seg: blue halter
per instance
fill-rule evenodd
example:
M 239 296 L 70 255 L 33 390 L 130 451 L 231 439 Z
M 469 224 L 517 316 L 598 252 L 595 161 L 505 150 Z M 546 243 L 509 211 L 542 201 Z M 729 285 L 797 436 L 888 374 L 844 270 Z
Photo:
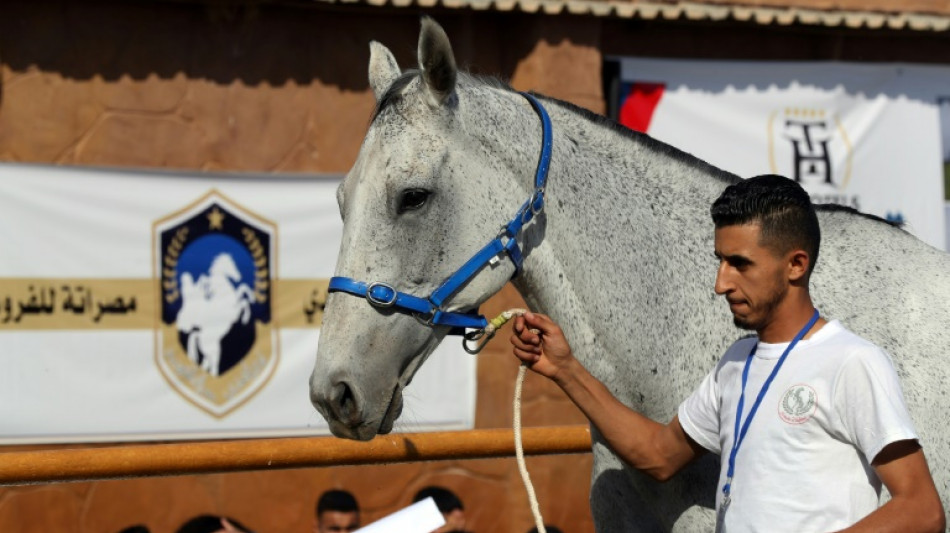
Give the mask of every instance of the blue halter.
M 390 285 L 382 282 L 368 283 L 340 276 L 330 278 L 328 292 L 342 292 L 364 298 L 373 306 L 383 309 L 392 309 L 412 315 L 428 326 L 450 326 L 452 335 L 463 335 L 466 328 L 482 330 L 488 325 L 487 318 L 476 313 L 464 313 L 443 310 L 443 305 L 483 267 L 496 261 L 499 255 L 505 253 L 516 267 L 512 279 L 522 271 L 523 256 L 516 240 L 523 227 L 542 211 L 544 203 L 544 194 L 552 147 L 552 129 L 549 116 L 539 101 L 532 95 L 522 92 L 523 96 L 529 101 L 541 119 L 542 127 L 542 144 L 540 157 L 536 172 L 534 192 L 520 208 L 513 219 L 504 226 L 498 236 L 486 245 L 450 276 L 428 297 L 424 298 L 398 291 Z

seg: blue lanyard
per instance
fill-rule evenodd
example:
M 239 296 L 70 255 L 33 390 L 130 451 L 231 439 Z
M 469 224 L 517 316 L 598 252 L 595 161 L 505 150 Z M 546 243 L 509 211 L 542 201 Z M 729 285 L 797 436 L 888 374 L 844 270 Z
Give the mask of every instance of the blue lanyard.
M 768 389 L 788 355 L 796 345 L 814 325 L 820 316 L 817 308 L 810 320 L 794 337 L 779 359 L 774 368 L 764 383 L 744 423 L 740 426 L 742 412 L 744 405 L 745 390 L 750 367 L 758 343 L 754 346 L 747 358 L 742 375 L 742 389 L 737 409 L 735 425 L 735 438 L 729 458 L 726 482 L 723 487 L 724 504 L 728 505 L 730 499 L 731 485 L 735 469 L 735 462 L 738 450 L 744 440 L 752 420 Z

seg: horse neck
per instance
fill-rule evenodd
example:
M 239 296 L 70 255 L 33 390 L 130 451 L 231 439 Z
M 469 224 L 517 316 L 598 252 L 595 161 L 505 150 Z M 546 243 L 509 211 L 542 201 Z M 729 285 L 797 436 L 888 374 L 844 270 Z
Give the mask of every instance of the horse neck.
M 515 284 L 533 308 L 554 314 L 566 312 L 564 308 L 582 311 L 591 305 L 584 301 L 593 297 L 591 279 L 620 281 L 624 283 L 651 283 L 666 277 L 667 273 L 710 256 L 712 230 L 707 208 L 727 184 L 738 179 L 676 149 L 640 134 L 625 133 L 564 104 L 545 100 L 553 125 L 555 138 L 543 218 L 526 228 L 524 239 L 526 252 L 525 271 Z M 629 264 L 614 264 L 618 255 L 631 255 Z M 541 136 L 537 117 L 531 117 L 535 136 Z

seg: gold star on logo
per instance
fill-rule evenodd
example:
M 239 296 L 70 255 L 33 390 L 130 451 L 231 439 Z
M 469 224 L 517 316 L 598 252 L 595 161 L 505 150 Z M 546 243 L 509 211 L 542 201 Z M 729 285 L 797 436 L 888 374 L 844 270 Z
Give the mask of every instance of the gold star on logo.
M 211 213 L 207 214 L 210 224 L 208 228 L 212 230 L 217 229 L 219 230 L 224 228 L 222 224 L 225 215 L 218 210 L 217 206 L 215 206 Z

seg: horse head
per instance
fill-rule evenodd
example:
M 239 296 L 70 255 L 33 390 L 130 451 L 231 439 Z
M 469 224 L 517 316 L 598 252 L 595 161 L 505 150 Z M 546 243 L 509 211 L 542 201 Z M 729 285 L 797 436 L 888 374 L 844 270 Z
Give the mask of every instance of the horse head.
M 209 273 L 212 278 L 220 278 L 235 282 L 241 281 L 242 277 L 233 259 L 230 254 L 222 252 L 214 258 L 209 269 Z
M 530 193 L 530 177 L 515 167 L 529 168 L 536 162 L 540 139 L 511 150 L 497 133 L 497 121 L 485 114 L 481 100 L 492 90 L 510 115 L 528 117 L 522 131 L 510 134 L 537 136 L 538 119 L 518 93 L 490 88 L 457 71 L 451 46 L 443 29 L 430 19 L 424 17 L 418 45 L 419 70 L 401 71 L 389 49 L 373 41 L 368 76 L 378 104 L 356 161 L 336 193 L 345 228 L 335 276 L 384 286 L 425 300 L 475 252 L 498 234 L 499 229 Z M 312 402 L 336 436 L 366 440 L 378 433 L 389 433 L 402 408 L 402 389 L 451 328 L 428 321 L 424 313 L 411 313 L 346 293 L 332 292 L 327 300 L 315 365 L 310 382 Z M 438 306 L 441 311 L 469 313 L 504 286 L 516 269 L 504 259 L 482 268 Z M 511 190 L 513 179 L 525 183 L 523 188 Z

